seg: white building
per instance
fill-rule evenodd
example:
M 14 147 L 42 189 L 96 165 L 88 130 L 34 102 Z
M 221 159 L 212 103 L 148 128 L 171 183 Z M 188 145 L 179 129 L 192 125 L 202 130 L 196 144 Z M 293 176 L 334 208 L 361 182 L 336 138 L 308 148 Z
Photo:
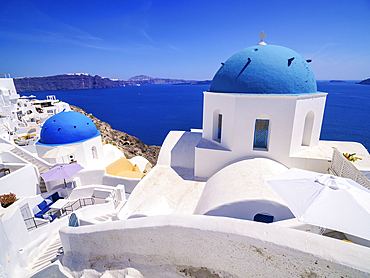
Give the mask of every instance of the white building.
M 168 135 L 163 145 L 158 163 L 171 166 L 190 169 L 194 172 L 194 176 L 206 179 L 229 164 L 240 160 L 258 157 L 270 158 L 288 167 L 295 167 L 319 172 L 326 173 L 330 163 L 332 147 L 338 147 L 344 152 L 355 152 L 366 155 L 366 149 L 360 144 L 352 143 L 319 141 L 327 93 L 318 92 L 314 75 L 305 59 L 294 51 L 284 47 L 272 45 L 257 45 L 245 49 L 235 54 L 224 63 L 213 78 L 210 91 L 204 92 L 203 129 L 201 134 L 195 131 L 179 137 L 173 132 Z M 369 163 L 363 161 L 357 164 L 364 173 L 370 169 Z
M 217 274 L 221 277 L 247 277 L 257 275 L 284 277 L 305 275 L 330 276 L 342 275 L 364 277 L 370 273 L 370 243 L 354 237 L 354 244 L 331 238 L 329 234 L 318 235 L 319 227 L 298 222 L 284 201 L 264 181 L 280 174 L 293 167 L 327 173 L 335 146 L 342 152 L 356 153 L 364 159 L 355 164 L 364 173 L 370 173 L 370 156 L 366 149 L 359 143 L 326 141 L 319 140 L 326 97 L 326 93 L 317 92 L 315 77 L 305 59 L 295 52 L 284 47 L 269 45 L 259 45 L 247 48 L 235 54 L 223 64 L 213 79 L 209 93 L 204 91 L 203 130 L 181 131 L 171 131 L 164 141 L 157 164 L 149 174 L 136 186 L 126 204 L 117 215 L 118 221 L 95 226 L 87 226 L 74 229 L 65 227 L 60 230 L 64 251 L 63 265 L 74 275 L 87 274 L 91 265 L 101 276 L 111 265 L 116 266 L 111 270 L 118 272 L 130 267 L 135 268 L 146 277 L 182 277 L 186 275 L 210 277 Z
M 41 100 L 27 99 L 32 98 L 36 96 L 29 97 L 25 96 L 21 97 L 17 92 L 13 80 L 9 75 L 1 74 L 0 83 L 0 136 L 8 141 L 12 141 L 21 146 L 27 146 L 26 148 L 32 152 L 36 152 L 32 145 L 37 141 L 41 126 L 49 117 L 62 111 L 70 111 L 70 107 L 67 103 L 60 101 L 54 96 L 47 96 L 47 100 Z
M 319 236 L 320 227 L 299 222 L 285 202 L 264 180 L 272 178 L 293 167 L 327 173 L 335 146 L 342 152 L 356 153 L 364 159 L 355 164 L 365 175 L 370 169 L 370 155 L 360 143 L 319 141 L 326 94 L 317 91 L 315 78 L 305 59 L 292 50 L 278 46 L 260 45 L 242 50 L 223 63 L 213 79 L 209 92 L 204 93 L 203 130 L 183 131 L 171 131 L 164 141 L 157 164 L 139 183 L 132 187 L 128 178 L 106 174 L 104 167 L 117 159 L 116 154 L 110 155 L 108 146 L 101 146 L 100 134 L 89 118 L 70 112 L 59 113 L 45 122 L 37 148 L 38 156 L 43 157 L 52 150 L 71 151 L 49 159 L 53 163 L 68 163 L 72 158 L 86 167 L 76 175 L 81 181 L 81 185 L 70 194 L 70 198 L 106 195 L 117 183 L 119 193 L 129 186 L 133 189 L 125 205 L 116 206 L 108 203 L 79 210 L 76 214 L 82 227 L 66 227 L 66 220 L 60 219 L 45 227 L 55 232 L 50 226 L 62 227 L 59 232 L 64 254 L 55 263 L 62 272 L 69 277 L 107 276 L 130 275 L 136 277 L 188 277 L 246 277 L 259 275 L 280 277 L 299 276 L 349 276 L 366 277 L 370 272 L 370 241 L 343 233 L 338 233 L 356 244 L 346 242 L 332 237 L 333 229 Z M 24 268 L 30 264 L 24 257 L 34 249 L 38 252 L 42 249 L 29 243 L 33 239 L 23 226 L 24 241 L 16 243 L 15 226 L 23 224 L 19 207 L 12 205 L 11 210 L 5 211 L 0 222 L 0 247 L 8 252 L 0 255 L 0 266 L 10 273 L 26 273 Z M 40 201 L 40 198 L 27 201 L 31 208 Z M 50 268 L 39 275 L 58 271 Z M 100 219 L 110 219 L 99 225 Z M 95 184 L 107 185 L 97 189 Z
M 290 167 L 297 164 L 293 156 L 307 148 L 318 146 L 326 97 L 326 93 L 317 92 L 316 82 L 313 74 L 305 59 L 297 53 L 287 48 L 273 45 L 257 45 L 245 49 L 235 54 L 224 63 L 214 77 L 209 92 L 204 92 L 203 132 L 201 140 L 195 148 L 195 176 L 207 177 L 234 161 L 245 158 L 258 157 L 264 157 L 272 159 Z M 313 165 L 308 166 L 311 170 L 316 170 Z
M 96 160 L 103 157 L 103 150 L 101 136 L 94 123 L 90 118 L 80 113 L 72 111 L 61 112 L 49 118 L 44 124 L 40 133 L 40 138 L 36 145 L 37 154 L 40 158 L 44 157 L 46 152 L 56 148 L 67 150 L 70 149 L 70 153 L 67 152 L 62 155 L 49 158 L 45 157 L 44 159 L 50 163 L 54 164 L 59 163 L 69 163 L 73 161 L 78 161 L 78 163 L 85 167 L 92 163 Z
M 6 134 L 8 137 L 8 131 L 12 131 L 18 126 L 17 121 L 17 100 L 21 97 L 17 93 L 12 78 L 7 78 L 5 75 L 4 78 L 0 78 L 0 122 L 1 126 L 0 131 L 0 135 Z

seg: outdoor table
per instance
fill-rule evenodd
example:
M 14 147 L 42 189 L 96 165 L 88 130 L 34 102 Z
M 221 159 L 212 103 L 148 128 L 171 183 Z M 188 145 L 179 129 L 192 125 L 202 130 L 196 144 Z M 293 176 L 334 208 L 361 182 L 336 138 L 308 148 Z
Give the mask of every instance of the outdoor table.
M 50 208 L 55 209 L 60 209 L 62 208 L 69 203 L 69 200 L 65 199 L 58 199 L 56 202 L 51 205 L 50 204 Z

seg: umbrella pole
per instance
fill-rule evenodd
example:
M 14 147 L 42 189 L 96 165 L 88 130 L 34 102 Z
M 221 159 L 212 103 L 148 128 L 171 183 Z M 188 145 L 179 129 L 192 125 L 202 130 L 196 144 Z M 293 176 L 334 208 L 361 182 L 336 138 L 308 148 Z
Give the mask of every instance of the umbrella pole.
M 69 197 L 68 190 L 65 178 L 64 179 L 64 183 L 66 191 L 67 197 L 68 201 L 69 199 Z

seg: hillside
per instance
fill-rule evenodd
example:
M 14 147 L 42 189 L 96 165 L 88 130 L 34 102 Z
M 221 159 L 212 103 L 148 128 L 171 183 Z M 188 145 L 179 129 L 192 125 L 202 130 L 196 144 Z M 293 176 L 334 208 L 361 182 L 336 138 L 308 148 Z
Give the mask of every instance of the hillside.
M 105 77 L 101 77 L 97 75 L 93 76 L 85 73 L 78 73 L 74 74 L 69 74 L 41 77 L 34 77 L 14 78 L 14 83 L 18 92 L 42 91 L 65 90 L 87 89 L 91 89 L 112 88 L 122 86 L 147 85 L 154 84 L 197 84 L 197 82 L 205 82 L 203 81 L 187 80 L 179 79 L 157 78 L 141 75 L 133 77 L 128 80 L 124 80 L 110 79 Z
M 355 83 L 357 84 L 361 84 L 370 85 L 370 78 L 363 80 L 361 82 Z
M 135 156 L 142 156 L 146 158 L 153 166 L 156 165 L 160 149 L 160 146 L 151 145 L 151 146 L 146 145 L 139 139 L 124 132 L 119 131 L 112 128 L 109 124 L 98 119 L 91 114 L 88 113 L 82 109 L 72 105 L 70 105 L 72 110 L 83 114 L 91 118 L 95 124 L 98 130 L 100 130 L 102 139 L 106 143 L 113 144 L 122 150 L 127 158 L 131 158 Z
M 41 77 L 14 78 L 14 83 L 16 88 L 18 92 L 33 91 L 47 91 L 60 90 L 83 89 L 88 89 L 109 88 L 118 87 L 117 83 L 107 78 L 103 78 L 99 76 L 93 76 L 86 74 L 80 73 L 82 74 L 71 74 L 51 76 Z

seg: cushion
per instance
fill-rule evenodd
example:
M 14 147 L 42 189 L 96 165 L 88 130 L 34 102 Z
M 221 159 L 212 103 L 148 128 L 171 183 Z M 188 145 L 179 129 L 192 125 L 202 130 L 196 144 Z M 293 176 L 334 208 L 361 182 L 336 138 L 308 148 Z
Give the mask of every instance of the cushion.
M 47 206 L 37 214 L 44 214 L 51 209 Z
M 36 206 L 32 209 L 33 213 L 34 215 L 35 213 L 35 215 L 41 211 L 38 206 Z
M 49 205 L 53 203 L 54 202 L 50 199 L 45 199 L 46 204 Z
M 47 206 L 45 209 L 35 214 L 35 217 L 43 219 L 41 218 L 44 218 L 44 215 L 49 209 Z
M 51 197 L 53 202 L 55 202 L 59 199 L 61 198 L 59 196 L 57 191 L 56 193 L 55 191 L 54 195 L 53 193 Z
M 52 221 L 52 216 L 50 215 L 43 215 L 43 219 L 45 219 L 51 221 Z
M 42 202 L 38 205 L 38 206 L 40 210 L 42 210 L 46 208 L 47 207 L 47 203 L 44 201 Z

